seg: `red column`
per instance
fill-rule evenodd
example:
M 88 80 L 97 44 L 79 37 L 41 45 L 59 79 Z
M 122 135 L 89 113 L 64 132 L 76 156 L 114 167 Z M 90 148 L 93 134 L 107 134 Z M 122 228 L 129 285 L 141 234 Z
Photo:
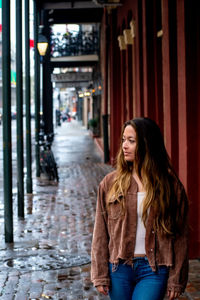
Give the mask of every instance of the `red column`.
M 118 38 L 120 50 L 120 65 L 121 83 L 121 121 L 122 121 L 121 124 L 128 120 L 127 118 L 126 93 L 126 47 L 123 34 L 122 36 L 121 34 Z
M 137 109 L 136 102 L 137 104 L 137 98 L 136 81 L 136 68 L 135 51 L 135 39 L 133 40 L 132 53 L 132 68 L 133 84 L 132 88 L 133 100 L 133 118 L 134 118 L 138 115 L 139 115 L 141 114 L 138 114 Z
M 134 106 L 135 109 L 134 116 L 137 117 L 143 116 L 144 107 L 143 106 L 143 81 L 142 70 L 143 66 L 142 55 L 142 5 L 141 1 L 137 1 L 136 3 L 136 7 L 135 34 L 135 38 L 134 40 L 135 44 L 133 48 L 133 57 L 135 60 L 134 69 L 136 70 L 134 71 L 135 77 L 135 96 L 136 94 Z
M 126 47 L 126 110 L 127 112 L 126 119 L 129 120 L 133 118 L 133 76 L 132 71 L 133 73 L 132 64 L 132 49 L 133 39 L 131 35 L 131 31 L 130 29 L 126 29 L 125 31 L 124 29 L 124 36 Z
M 162 17 L 163 35 L 162 45 L 163 69 L 163 99 L 164 121 L 164 136 L 167 149 L 170 156 L 171 158 L 172 151 L 171 146 L 172 148 L 171 141 L 171 111 L 170 90 L 170 59 L 169 38 L 169 16 L 168 1 L 163 1 L 163 13 Z
M 170 1 L 163 1 L 163 10 L 162 18 L 163 34 L 162 47 L 163 69 L 163 104 L 164 120 L 164 133 L 166 145 L 169 154 L 171 158 L 173 164 L 176 171 L 178 171 L 178 146 L 179 148 L 178 139 L 178 121 L 177 123 L 178 115 L 177 74 L 177 43 L 176 30 L 177 26 L 176 21 L 176 2 Z
M 107 35 L 108 28 L 107 11 L 105 7 L 104 10 L 103 22 L 104 30 L 104 43 L 105 41 L 104 50 L 104 59 L 103 63 L 104 81 L 104 88 L 103 92 L 104 100 L 104 109 L 103 114 L 106 115 L 107 115 L 108 111 L 108 42 L 109 44 L 108 37 L 108 33 Z
M 118 43 L 117 37 L 116 30 L 117 19 L 116 10 L 112 10 L 109 16 L 110 35 L 109 60 L 109 71 L 110 69 L 109 78 L 109 84 L 108 88 L 110 89 L 110 143 L 110 160 L 112 165 L 114 165 L 116 156 L 118 150 L 120 138 L 121 128 L 122 123 L 121 102 L 121 73 L 119 61 L 120 61 L 121 53 Z
M 121 112 L 122 120 L 122 125 L 126 120 L 127 122 L 127 114 L 126 97 L 126 50 L 123 50 L 123 48 L 120 52 L 121 70 L 121 106 L 122 114 Z
M 132 91 L 133 113 L 133 117 L 134 119 L 137 115 L 137 108 L 136 104 L 137 100 L 136 98 L 137 96 L 136 79 L 136 52 L 135 47 L 136 49 L 135 36 L 135 22 L 133 19 L 130 23 L 131 29 L 131 35 L 133 40 L 132 49 Z
M 171 156 L 171 112 L 170 91 L 170 68 L 169 47 L 169 27 L 168 20 L 169 16 L 168 5 L 168 1 L 163 1 L 163 14 L 162 18 L 163 26 L 163 38 L 162 42 L 163 72 L 163 101 L 164 107 L 163 105 L 164 115 L 164 135 L 167 149 L 170 156 Z
M 163 91 L 162 70 L 162 37 L 161 10 L 161 1 L 158 1 L 154 0 L 153 3 L 153 16 L 154 14 L 153 23 L 153 32 L 154 36 L 153 40 L 154 58 L 154 70 L 155 78 L 154 76 L 155 94 L 155 119 L 160 128 L 163 134 Z
M 144 110 L 144 116 L 147 117 L 148 115 L 148 90 L 147 92 L 148 87 L 147 70 L 147 41 L 146 39 L 147 35 L 146 30 L 146 0 L 142 0 L 142 26 L 143 32 L 142 30 L 143 46 L 142 50 L 143 52 L 143 92 Z
M 179 131 L 179 175 L 185 187 L 187 187 L 187 167 L 188 169 L 187 160 L 187 110 L 186 87 L 186 64 L 185 41 L 185 20 L 184 13 L 185 15 L 184 5 L 184 1 L 177 1 L 177 42 L 178 72 L 178 121 L 179 127 L 178 125 Z
M 158 121 L 158 110 L 159 106 L 157 105 L 156 98 L 157 87 L 156 74 L 157 69 L 156 68 L 156 61 L 157 57 L 155 56 L 156 50 L 156 16 L 155 1 L 147 1 L 143 0 L 142 14 L 143 36 L 143 72 L 144 106 L 144 116 L 148 116 L 154 120 Z
M 188 190 L 188 146 L 187 148 L 188 140 L 188 131 L 187 108 L 186 81 L 186 58 L 185 35 L 185 16 L 184 1 L 177 1 L 177 45 L 178 67 L 178 112 L 179 134 L 179 174 L 180 178 L 188 192 L 190 191 L 190 187 Z M 190 256 L 195 258 L 195 253 L 194 249 L 198 249 L 196 243 L 197 239 L 196 238 L 197 234 L 193 234 L 196 230 L 196 221 L 192 221 L 198 219 L 197 208 L 194 199 L 189 199 L 192 200 L 193 204 L 190 210 L 190 224 L 192 224 L 193 230 L 190 235 Z
M 158 37 L 155 41 L 156 46 L 154 56 L 155 54 L 155 120 L 159 126 L 163 134 L 163 91 L 162 72 L 162 52 L 161 47 L 162 49 L 162 44 L 161 37 Z
M 126 82 L 127 90 L 126 88 L 127 93 L 126 98 L 127 96 L 127 119 L 129 120 L 133 118 L 133 91 L 132 87 L 133 83 L 132 68 L 132 47 L 131 45 L 127 45 L 126 58 Z

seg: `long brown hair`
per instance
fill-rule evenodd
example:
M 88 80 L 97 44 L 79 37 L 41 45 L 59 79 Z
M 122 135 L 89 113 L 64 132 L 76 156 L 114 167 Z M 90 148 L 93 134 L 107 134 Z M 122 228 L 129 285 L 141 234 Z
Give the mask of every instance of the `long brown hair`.
M 107 199 L 107 207 L 109 208 L 111 202 L 115 199 L 121 204 L 124 214 L 126 210 L 126 195 L 131 183 L 133 168 L 143 184 L 146 194 L 143 204 L 143 209 L 142 218 L 145 226 L 147 220 L 149 207 L 153 207 L 155 212 L 154 228 L 167 235 L 172 235 L 176 233 L 184 220 L 187 208 L 185 203 L 183 217 L 179 216 L 179 221 L 177 221 L 178 204 L 176 200 L 174 184 L 175 182 L 179 181 L 174 170 L 173 169 L 165 147 L 163 138 L 159 128 L 155 122 L 148 118 L 136 118 L 125 123 L 122 128 L 121 141 L 117 159 L 116 170 L 117 168 L 116 176 L 109 191 Z M 134 162 L 127 162 L 124 158 L 122 147 L 122 137 L 125 129 L 129 124 L 136 130 L 136 149 Z

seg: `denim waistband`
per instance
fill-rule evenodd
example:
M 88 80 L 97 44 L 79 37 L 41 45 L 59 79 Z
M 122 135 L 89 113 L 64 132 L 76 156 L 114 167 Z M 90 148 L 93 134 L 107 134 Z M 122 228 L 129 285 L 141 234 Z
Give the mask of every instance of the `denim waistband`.
M 147 261 L 147 259 L 148 261 L 147 256 L 144 256 L 140 257 L 133 257 L 132 260 L 133 262 L 139 260 L 143 260 Z M 127 262 L 127 260 L 119 258 L 119 263 L 123 263 L 122 264 L 126 262 Z
M 147 257 L 148 256 L 143 256 L 141 257 L 133 257 L 133 261 L 138 260 L 148 260 Z

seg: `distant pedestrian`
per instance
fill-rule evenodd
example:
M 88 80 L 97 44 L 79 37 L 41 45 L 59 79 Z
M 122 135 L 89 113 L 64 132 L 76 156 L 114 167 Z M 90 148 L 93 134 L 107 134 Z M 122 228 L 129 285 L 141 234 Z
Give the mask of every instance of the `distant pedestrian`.
M 61 117 L 61 113 L 59 109 L 56 109 L 56 127 L 59 126 L 61 126 L 61 119 L 60 121 Z
M 166 291 L 170 300 L 177 298 L 185 289 L 188 277 L 188 203 L 185 191 L 172 166 L 164 144 L 163 138 L 159 128 L 154 121 L 148 118 L 136 118 L 125 123 L 122 129 L 121 143 L 117 159 L 116 171 L 109 174 L 103 179 L 99 186 L 95 224 L 92 245 L 92 254 L 91 277 L 93 283 L 99 292 L 105 295 L 109 294 L 111 300 L 159 300 L 164 298 Z

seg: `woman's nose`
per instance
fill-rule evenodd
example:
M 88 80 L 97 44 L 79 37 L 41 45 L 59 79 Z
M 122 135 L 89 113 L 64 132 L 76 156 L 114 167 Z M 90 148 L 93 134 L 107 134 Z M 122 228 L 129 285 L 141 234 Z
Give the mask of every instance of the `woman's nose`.
M 128 146 L 128 145 L 127 141 L 124 141 L 123 146 L 123 148 L 127 148 Z

